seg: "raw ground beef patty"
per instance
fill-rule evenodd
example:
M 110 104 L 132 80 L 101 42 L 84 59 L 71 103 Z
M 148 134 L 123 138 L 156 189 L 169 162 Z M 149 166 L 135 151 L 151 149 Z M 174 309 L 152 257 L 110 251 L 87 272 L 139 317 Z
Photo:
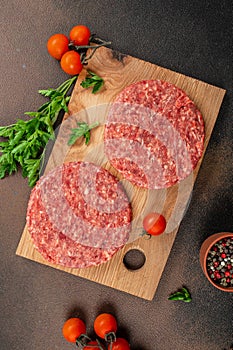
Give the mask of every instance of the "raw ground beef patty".
M 88 162 L 71 162 L 55 168 L 46 175 L 41 177 L 31 192 L 27 213 L 27 227 L 35 246 L 45 259 L 53 263 L 69 267 L 80 268 L 101 264 L 110 259 L 127 241 L 129 236 L 131 219 L 131 208 L 124 190 L 118 180 L 106 170 Z
M 145 80 L 130 85 L 120 92 L 110 107 L 105 128 L 104 142 L 105 144 L 105 152 L 112 165 L 128 180 L 137 186 L 152 189 L 157 189 L 169 187 L 184 179 L 193 171 L 202 155 L 204 146 L 204 122 L 201 114 L 192 100 L 188 97 L 184 91 L 172 84 L 161 80 Z

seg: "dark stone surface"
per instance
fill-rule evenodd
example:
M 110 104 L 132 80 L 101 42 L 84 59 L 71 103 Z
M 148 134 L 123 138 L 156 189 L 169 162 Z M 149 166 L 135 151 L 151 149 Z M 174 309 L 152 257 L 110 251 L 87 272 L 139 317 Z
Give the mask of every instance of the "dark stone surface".
M 199 79 L 227 90 L 192 196 L 190 206 L 182 223 L 155 297 L 152 301 L 147 301 L 56 270 L 16 256 L 15 252 L 25 223 L 25 216 L 30 189 L 20 173 L 0 181 L 0 326 L 0 350 L 31 350 L 74 349 L 74 345 L 66 343 L 61 334 L 61 329 L 65 319 L 76 312 L 87 321 L 88 334 L 92 334 L 94 317 L 101 311 L 114 312 L 119 321 L 119 331 L 130 339 L 133 350 L 229 350 L 232 343 L 232 316 L 233 306 L 231 294 L 222 292 L 212 287 L 202 273 L 199 263 L 199 251 L 201 243 L 210 234 L 221 231 L 233 231 L 232 199 L 233 195 L 233 146 L 232 41 L 232 1 L 134 1 L 107 1 L 15 0 L 1 2 L 0 20 L 1 24 L 0 39 L 1 54 L 0 75 L 1 79 L 0 90 L 0 125 L 12 123 L 26 111 L 35 110 L 45 101 L 36 91 L 40 89 L 57 86 L 68 77 L 60 69 L 58 63 L 48 56 L 46 49 L 46 40 L 55 32 L 69 33 L 71 27 L 79 23 L 87 24 L 100 37 L 113 42 L 112 47 L 117 51 L 134 56 Z M 167 301 L 168 294 L 185 284 L 191 292 L 193 300 L 190 304 Z

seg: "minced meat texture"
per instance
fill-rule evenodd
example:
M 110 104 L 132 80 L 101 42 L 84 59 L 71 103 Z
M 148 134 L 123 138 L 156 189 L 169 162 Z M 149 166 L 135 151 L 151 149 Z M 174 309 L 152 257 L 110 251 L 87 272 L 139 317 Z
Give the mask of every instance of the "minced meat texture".
M 135 185 L 141 187 L 153 189 L 165 188 L 173 185 L 187 177 L 195 168 L 202 155 L 204 147 L 204 122 L 201 114 L 193 102 L 186 94 L 186 93 L 174 85 L 164 81 L 158 80 L 145 80 L 126 87 L 116 98 L 110 107 L 106 123 L 104 140 L 105 142 L 105 152 L 111 163 L 124 177 Z
M 45 259 L 52 263 L 70 267 L 81 268 L 100 264 L 105 262 L 111 258 L 127 241 L 129 236 L 131 219 L 131 208 L 126 195 L 118 180 L 106 170 L 86 162 L 71 162 L 56 168 L 40 179 L 32 191 L 29 202 L 27 214 L 27 227 L 35 246 Z M 90 186 L 92 186 L 90 198 L 87 196 L 90 190 Z M 86 172 L 86 179 L 82 177 Z M 88 212 L 92 214 L 90 218 Z

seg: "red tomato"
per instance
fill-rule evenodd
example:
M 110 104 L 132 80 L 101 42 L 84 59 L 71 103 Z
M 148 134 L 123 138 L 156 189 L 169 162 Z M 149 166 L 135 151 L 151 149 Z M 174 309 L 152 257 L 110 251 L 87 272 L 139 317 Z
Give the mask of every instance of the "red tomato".
M 94 328 L 95 332 L 100 338 L 105 339 L 108 335 L 110 333 L 115 333 L 117 329 L 117 322 L 114 316 L 110 314 L 106 313 L 104 313 L 99 315 L 98 315 L 94 322 Z
M 78 53 L 74 51 L 68 51 L 63 55 L 60 63 L 61 65 L 61 67 L 67 74 L 72 75 L 76 75 L 80 73 L 83 67 L 83 65 L 82 65 L 79 53 Z
M 80 46 L 88 45 L 90 36 L 91 34 L 90 29 L 84 25 L 78 25 L 74 27 L 73 27 L 70 32 L 70 39 L 75 45 Z
M 64 338 L 69 342 L 75 343 L 81 334 L 86 334 L 86 328 L 85 324 L 81 319 L 77 318 L 70 318 L 65 322 L 62 330 Z
M 152 213 L 147 214 L 143 221 L 143 227 L 148 234 L 153 235 L 159 235 L 165 231 L 166 227 L 166 221 L 163 215 L 154 212 Z
M 130 350 L 130 346 L 128 342 L 123 338 L 117 338 L 116 341 L 111 344 L 108 345 L 108 350 Z
M 49 54 L 53 57 L 58 60 L 60 60 L 65 53 L 69 50 L 68 46 L 69 42 L 68 38 L 63 34 L 55 34 L 49 38 L 47 42 L 47 47 Z
M 98 350 L 96 349 L 100 350 L 99 345 L 98 347 L 98 342 L 96 341 L 90 341 L 87 345 L 83 347 L 83 350 L 91 350 L 93 349 L 96 350 L 94 349 Z M 97 346 L 94 346 L 95 345 Z

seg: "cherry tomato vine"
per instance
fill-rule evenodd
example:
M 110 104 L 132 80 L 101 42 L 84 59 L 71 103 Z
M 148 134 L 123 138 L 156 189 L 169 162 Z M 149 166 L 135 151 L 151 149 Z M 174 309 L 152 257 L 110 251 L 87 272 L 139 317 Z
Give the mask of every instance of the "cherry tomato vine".
M 68 342 L 75 343 L 78 348 L 85 350 L 93 349 L 106 350 L 130 350 L 129 342 L 125 338 L 117 337 L 116 333 L 118 328 L 117 320 L 112 314 L 106 313 L 102 313 L 97 316 L 94 321 L 94 330 L 98 338 L 93 341 L 86 333 L 86 326 L 83 320 L 77 317 L 71 318 L 66 321 L 63 326 L 62 332 L 64 337 Z M 97 339 L 100 338 L 101 340 Z
M 61 67 L 63 71 L 70 75 L 77 75 L 81 72 L 84 65 L 87 65 L 89 59 L 91 59 L 95 52 L 99 47 L 111 45 L 111 42 L 100 39 L 96 35 L 91 33 L 90 29 L 86 26 L 81 24 L 74 27 L 70 30 L 69 37 L 63 34 L 59 33 L 53 35 L 48 39 L 47 44 L 47 49 L 49 54 L 54 58 L 60 62 Z M 88 50 L 92 52 L 87 55 Z

